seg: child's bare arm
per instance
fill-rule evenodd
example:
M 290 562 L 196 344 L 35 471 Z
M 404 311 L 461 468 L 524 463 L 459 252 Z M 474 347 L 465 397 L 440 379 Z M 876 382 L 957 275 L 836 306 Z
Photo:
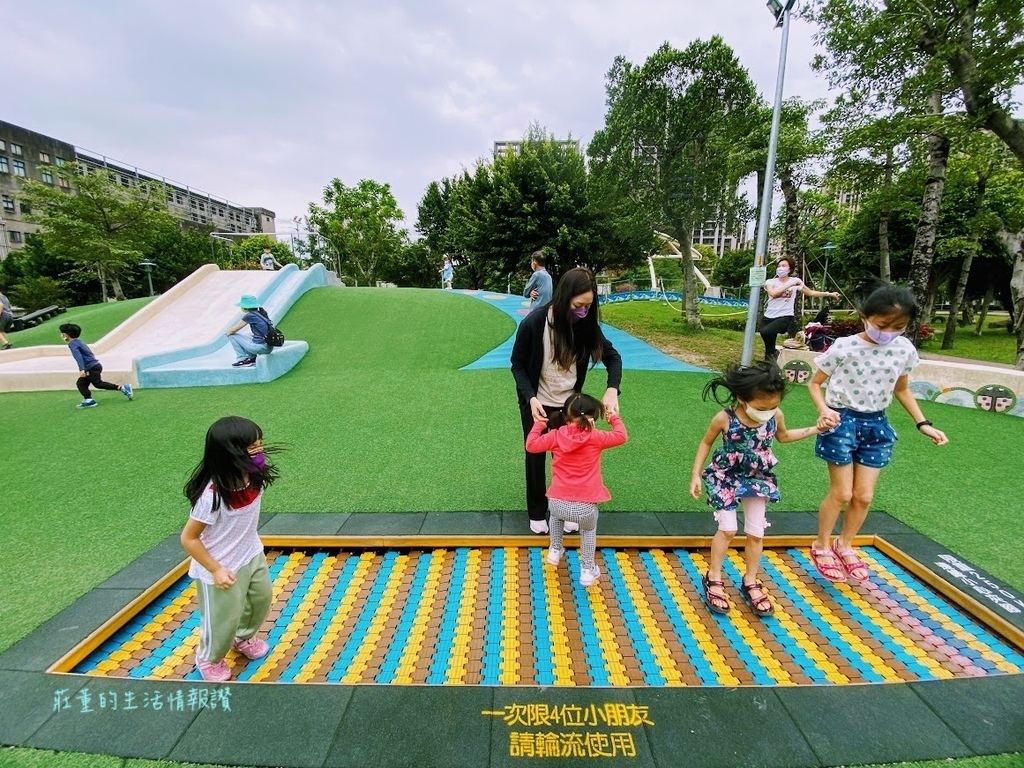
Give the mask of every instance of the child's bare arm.
M 789 443 L 815 436 L 822 431 L 817 424 L 811 427 L 796 429 L 788 429 L 785 424 L 784 416 L 780 408 L 775 414 L 776 422 L 776 437 L 780 443 Z
M 894 395 L 914 421 L 915 425 L 927 421 L 922 412 L 915 397 L 909 388 L 909 377 L 905 374 L 898 378 L 894 390 Z M 948 437 L 929 423 L 919 427 L 919 431 L 931 439 L 935 445 L 943 445 L 949 442 Z
M 808 383 L 808 392 L 820 416 L 817 423 L 819 429 L 823 431 L 839 425 L 841 418 L 840 414 L 828 407 L 826 403 L 822 387 L 830 376 L 818 368 Z
M 692 469 L 690 489 L 691 496 L 699 500 L 702 490 L 701 473 L 712 447 L 717 439 L 728 426 L 728 416 L 722 411 L 714 416 L 707 431 L 698 447 Z

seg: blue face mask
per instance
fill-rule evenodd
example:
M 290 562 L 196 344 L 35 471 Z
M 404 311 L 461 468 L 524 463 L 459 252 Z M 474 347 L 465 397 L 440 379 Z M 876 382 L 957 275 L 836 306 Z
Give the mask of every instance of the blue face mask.
M 589 307 L 580 307 L 571 309 L 572 322 L 576 322 L 586 317 L 589 312 Z

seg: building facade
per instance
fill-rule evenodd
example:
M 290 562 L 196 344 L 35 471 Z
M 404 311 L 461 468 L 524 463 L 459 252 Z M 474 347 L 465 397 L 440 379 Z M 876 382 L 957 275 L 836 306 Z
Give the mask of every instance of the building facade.
M 711 220 L 704 222 L 701 226 L 694 229 L 692 236 L 692 243 L 711 246 L 720 258 L 726 251 L 743 249 L 749 246 L 746 222 L 738 221 L 730 225 L 721 220 Z
M 6 122 L 0 121 L 0 227 L 0 261 L 12 250 L 23 247 L 25 236 L 38 231 L 39 226 L 24 220 L 24 214 L 29 213 L 18 198 L 22 181 L 30 178 L 47 184 L 63 186 L 74 194 L 74 184 L 55 175 L 47 166 L 62 166 L 70 162 L 77 162 L 83 171 L 106 171 L 126 189 L 142 182 L 158 182 L 166 185 L 168 212 L 184 224 L 210 228 L 216 232 L 243 234 L 275 233 L 275 212 L 259 206 L 244 206 L 127 164 Z

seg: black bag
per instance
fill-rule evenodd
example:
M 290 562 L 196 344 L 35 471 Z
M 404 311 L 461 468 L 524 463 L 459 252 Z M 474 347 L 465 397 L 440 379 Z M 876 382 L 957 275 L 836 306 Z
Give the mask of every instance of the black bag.
M 265 320 L 267 325 L 267 330 L 265 336 L 266 343 L 271 347 L 281 347 L 285 342 L 285 338 L 283 334 L 271 321 L 267 312 L 260 307 L 257 311 Z
M 272 347 L 282 347 L 285 341 L 285 338 L 282 332 L 272 324 L 268 324 L 269 327 L 265 337 L 268 345 Z

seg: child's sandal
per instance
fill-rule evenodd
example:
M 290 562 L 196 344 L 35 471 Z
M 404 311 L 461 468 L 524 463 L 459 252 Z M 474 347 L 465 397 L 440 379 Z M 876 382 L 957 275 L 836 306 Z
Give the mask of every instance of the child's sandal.
M 725 585 L 723 581 L 711 580 L 706 572 L 702 579 L 705 601 L 710 611 L 719 614 L 728 614 L 731 608 L 731 604 L 728 598 L 725 594 Z M 711 592 L 712 587 L 717 587 L 721 588 L 721 595 Z
M 838 539 L 832 543 L 831 550 L 835 557 L 839 559 L 847 575 L 854 580 L 862 583 L 868 581 L 870 577 L 870 572 L 866 564 L 860 559 L 855 550 L 851 549 L 840 551 L 838 545 Z
M 771 616 L 774 612 L 774 606 L 767 592 L 759 581 L 752 584 L 748 584 L 744 582 L 741 586 L 741 590 L 751 605 L 754 611 L 760 616 Z M 756 591 L 760 591 L 760 597 L 751 594 Z

